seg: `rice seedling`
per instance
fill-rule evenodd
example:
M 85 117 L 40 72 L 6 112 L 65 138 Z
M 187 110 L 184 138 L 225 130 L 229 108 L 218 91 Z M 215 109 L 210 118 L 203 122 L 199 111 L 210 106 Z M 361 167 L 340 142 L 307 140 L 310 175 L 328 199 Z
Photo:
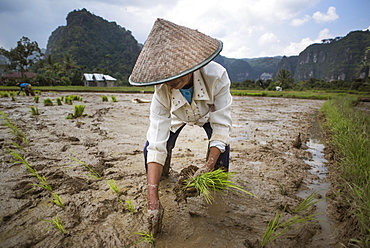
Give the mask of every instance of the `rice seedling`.
M 297 214 L 298 213 L 300 213 L 304 211 L 308 211 L 310 207 L 323 200 L 324 199 L 316 199 L 316 195 L 317 195 L 319 191 L 315 191 L 312 193 L 307 197 L 295 208 L 293 212 Z
M 125 207 L 129 212 L 133 214 L 135 213 L 135 209 L 132 203 L 132 200 L 125 200 Z
M 293 228 L 297 229 L 309 222 L 312 223 L 311 220 L 317 220 L 316 216 L 320 214 L 320 213 L 307 214 L 313 209 L 311 207 L 315 204 L 321 200 L 316 200 L 315 196 L 318 192 L 313 192 L 305 199 L 298 205 L 294 211 L 295 215 L 286 221 L 282 221 L 283 215 L 285 211 L 285 207 L 282 211 L 278 211 L 275 215 L 274 219 L 269 222 L 262 239 L 261 247 L 266 247 L 266 245 L 270 243 L 277 238 L 281 236 Z M 301 216 L 297 214 L 303 214 Z
M 14 96 L 11 96 L 11 101 L 14 101 L 12 102 L 16 101 L 16 98 Z
M 39 96 L 37 95 L 34 96 L 34 101 L 35 103 L 39 103 Z
M 112 102 L 117 102 L 116 96 L 111 96 Z
M 48 184 L 46 177 L 43 175 L 38 174 L 36 170 L 33 168 L 31 166 L 25 159 L 25 158 L 15 151 L 16 150 L 9 149 L 9 152 L 15 159 L 14 163 L 15 162 L 20 163 L 25 165 L 28 171 L 34 176 L 39 179 L 40 183 L 38 184 L 32 184 L 30 185 L 37 186 L 38 186 L 45 189 L 49 191 L 52 191 L 52 187 Z
M 62 101 L 61 98 L 56 98 L 56 101 L 58 106 L 62 105 Z
M 9 97 L 9 92 L 5 91 L 4 92 L 0 92 L 0 97 L 5 98 L 5 97 Z
M 72 119 L 80 117 L 84 115 L 83 113 L 85 109 L 85 105 L 74 105 L 74 112 L 73 114 L 69 113 L 66 118 L 67 119 Z
M 143 242 L 145 241 L 149 243 L 150 247 L 154 247 L 154 238 L 153 234 L 143 231 L 139 232 L 136 232 L 132 234 L 135 235 L 139 235 L 140 237 L 141 238 L 137 241 L 125 247 L 127 248 L 132 246 L 141 242 Z
M 92 173 L 87 175 L 98 180 L 101 180 L 102 178 L 102 176 L 88 165 L 84 162 L 77 159 L 73 157 L 69 156 L 71 159 L 82 165 L 86 168 Z
M 39 90 L 34 90 L 35 94 L 40 95 L 41 95 L 41 91 Z
M 63 225 L 62 226 L 62 222 L 59 219 L 57 214 L 56 217 L 54 219 L 50 220 L 43 220 L 43 221 L 52 223 L 53 224 L 55 228 L 59 229 L 63 234 L 66 234 L 66 231 Z
M 107 181 L 108 185 L 109 185 L 111 190 L 117 194 L 119 196 L 123 193 L 120 191 L 118 186 L 115 180 L 114 179 L 110 179 L 108 180 Z
M 74 118 L 77 118 L 83 116 L 83 112 L 84 112 L 86 106 L 84 105 L 75 105 L 74 108 L 74 115 L 73 113 Z
M 30 109 L 31 115 L 40 115 L 39 111 L 37 107 L 31 106 Z
M 45 99 L 44 98 L 43 104 L 44 102 L 44 106 L 53 106 L 53 103 L 51 99 L 49 98 Z
M 10 133 L 14 135 L 14 136 L 18 138 L 24 143 L 25 143 L 28 147 L 29 143 L 25 134 L 19 130 L 17 126 L 12 122 L 4 112 L 0 111 L 0 116 L 2 116 L 4 123 L 4 125 L 8 127 L 10 129 Z M 20 146 L 18 143 L 18 147 Z
M 222 191 L 226 189 L 234 189 L 250 195 L 256 197 L 255 195 L 243 189 L 232 181 L 228 179 L 232 177 L 237 173 L 230 172 L 226 172 L 222 169 L 218 169 L 207 173 L 204 173 L 200 175 L 195 177 L 191 177 L 187 180 L 187 184 L 184 186 L 182 190 L 186 190 L 189 188 L 195 188 L 199 194 L 203 196 L 207 203 L 212 204 L 214 198 L 212 193 Z
M 103 97 L 102 95 L 102 101 L 104 102 L 108 102 L 108 97 L 104 95 Z
M 82 97 L 78 95 L 71 95 L 68 97 L 72 99 L 72 101 L 82 101 Z
M 59 195 L 56 193 L 52 193 L 53 197 L 53 199 L 51 199 L 51 201 L 62 208 L 65 208 L 64 204 L 63 204 L 61 199 Z
M 37 174 L 37 178 L 40 180 L 40 184 L 31 184 L 31 185 L 40 187 L 45 189 L 49 191 L 52 191 L 52 187 L 48 184 L 46 177 L 43 175 L 41 175 Z
M 64 100 L 65 103 L 71 105 L 73 104 L 73 99 L 71 97 L 67 96 L 66 96 Z

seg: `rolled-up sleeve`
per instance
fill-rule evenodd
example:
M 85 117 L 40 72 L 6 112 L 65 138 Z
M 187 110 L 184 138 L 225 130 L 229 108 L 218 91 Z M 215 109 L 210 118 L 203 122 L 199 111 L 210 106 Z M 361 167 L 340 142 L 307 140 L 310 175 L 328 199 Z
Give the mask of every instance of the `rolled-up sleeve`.
M 170 131 L 171 120 L 170 109 L 170 103 L 168 97 L 166 97 L 166 93 L 163 94 L 163 89 L 159 86 L 156 90 L 153 96 L 150 109 L 150 125 L 147 134 L 147 139 L 149 143 L 148 150 L 147 162 L 154 162 L 158 163 L 162 165 L 165 163 L 167 152 L 166 146 Z

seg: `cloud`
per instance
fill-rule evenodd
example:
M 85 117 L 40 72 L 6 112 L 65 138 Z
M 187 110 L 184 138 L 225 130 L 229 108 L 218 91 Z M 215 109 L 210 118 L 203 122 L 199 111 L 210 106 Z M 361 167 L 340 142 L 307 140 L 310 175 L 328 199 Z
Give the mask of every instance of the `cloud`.
M 290 24 L 293 26 L 301 26 L 311 20 L 311 16 L 307 15 L 305 15 L 302 19 L 298 19 L 298 18 L 292 20 Z
M 258 43 L 261 46 L 266 45 L 274 43 L 279 43 L 280 41 L 278 37 L 274 34 L 270 32 L 264 34 L 259 38 Z
M 299 42 L 290 42 L 290 44 L 286 47 L 283 50 L 283 54 L 287 56 L 296 55 L 303 51 L 306 48 L 310 45 L 316 43 L 321 43 L 323 39 L 325 39 L 333 37 L 332 33 L 331 35 L 329 29 L 325 28 L 319 32 L 316 38 L 317 39 L 312 40 L 309 38 L 304 38 Z
M 330 7 L 329 7 L 327 12 L 326 14 L 319 11 L 314 13 L 312 17 L 315 21 L 317 23 L 322 23 L 331 22 L 339 18 L 339 17 L 336 12 L 336 8 L 332 6 Z

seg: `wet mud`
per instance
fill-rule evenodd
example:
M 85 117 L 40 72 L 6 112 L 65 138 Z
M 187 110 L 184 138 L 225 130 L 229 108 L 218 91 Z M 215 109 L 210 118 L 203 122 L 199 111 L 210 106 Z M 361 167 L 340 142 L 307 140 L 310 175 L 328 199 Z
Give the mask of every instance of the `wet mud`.
M 73 106 L 66 104 L 57 107 L 55 99 L 67 93 L 42 93 L 39 103 L 35 103 L 31 97 L 18 96 L 13 103 L 10 98 L 0 98 L 0 108 L 28 138 L 29 146 L 23 145 L 24 151 L 13 146 L 14 137 L 4 125 L 0 126 L 1 139 L 0 216 L 0 246 L 4 248 L 11 247 L 151 247 L 146 241 L 134 244 L 141 238 L 135 232 L 147 231 L 146 218 L 146 178 L 142 152 L 148 125 L 150 94 L 104 94 L 117 96 L 117 102 L 102 102 L 101 93 L 78 93 L 83 100 L 72 103 L 85 105 L 85 116 L 73 119 L 66 119 L 67 115 L 73 112 Z M 238 185 L 257 196 L 253 197 L 231 191 L 217 194 L 213 204 L 208 204 L 200 197 L 188 197 L 186 201 L 180 201 L 175 189 L 182 176 L 181 171 L 188 166 L 200 167 L 205 163 L 208 141 L 202 128 L 195 126 L 185 126 L 172 153 L 172 161 L 169 177 L 160 183 L 160 199 L 165 209 L 162 232 L 155 239 L 154 247 L 258 247 L 268 224 L 279 210 L 286 209 L 286 218 L 292 217 L 290 209 L 294 209 L 302 200 L 298 193 L 307 189 L 318 177 L 304 160 L 313 157 L 306 145 L 310 137 L 309 130 L 312 124 L 312 118 L 324 101 L 310 100 L 252 97 L 233 97 L 233 133 L 231 139 L 230 172 L 238 172 L 234 178 Z M 267 247 L 336 247 L 331 239 L 329 244 L 326 239 L 314 240 L 322 232 L 319 222 L 306 224 L 300 228 L 289 232 L 270 243 Z M 37 178 L 31 175 L 24 164 L 15 163 L 7 148 L 15 149 L 40 175 L 45 176 L 53 191 L 61 197 L 64 208 L 53 203 L 51 192 L 33 185 L 39 183 Z M 57 216 L 66 230 L 65 235 L 50 223 Z M 119 195 L 110 188 L 110 178 L 118 184 Z M 30 115 L 30 106 L 38 107 L 40 115 L 34 116 Z M 42 101 L 47 98 L 53 99 L 55 106 L 44 106 Z M 127 202 L 132 203 L 133 209 L 128 210 Z M 299 134 L 301 144 L 295 143 Z

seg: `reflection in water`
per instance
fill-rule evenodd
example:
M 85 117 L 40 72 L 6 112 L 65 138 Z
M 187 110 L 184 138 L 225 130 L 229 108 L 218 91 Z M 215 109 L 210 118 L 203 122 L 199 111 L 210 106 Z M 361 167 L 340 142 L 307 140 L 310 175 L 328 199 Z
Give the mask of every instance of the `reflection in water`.
M 317 245 L 325 243 L 330 247 L 329 244 L 333 243 L 333 223 L 328 217 L 325 212 L 328 206 L 328 203 L 325 198 L 325 193 L 329 190 L 330 184 L 326 180 L 328 170 L 325 163 L 328 161 L 324 157 L 325 140 L 320 127 L 317 120 L 313 124 L 309 131 L 310 135 L 310 139 L 306 144 L 308 148 L 307 150 L 312 154 L 312 158 L 303 160 L 311 167 L 310 172 L 318 177 L 317 179 L 312 181 L 311 183 L 306 186 L 310 189 L 299 192 L 297 195 L 303 198 L 305 198 L 316 191 L 320 196 L 322 200 L 316 204 L 316 213 L 320 213 L 317 217 L 321 226 L 321 233 L 314 237 L 312 245 Z

